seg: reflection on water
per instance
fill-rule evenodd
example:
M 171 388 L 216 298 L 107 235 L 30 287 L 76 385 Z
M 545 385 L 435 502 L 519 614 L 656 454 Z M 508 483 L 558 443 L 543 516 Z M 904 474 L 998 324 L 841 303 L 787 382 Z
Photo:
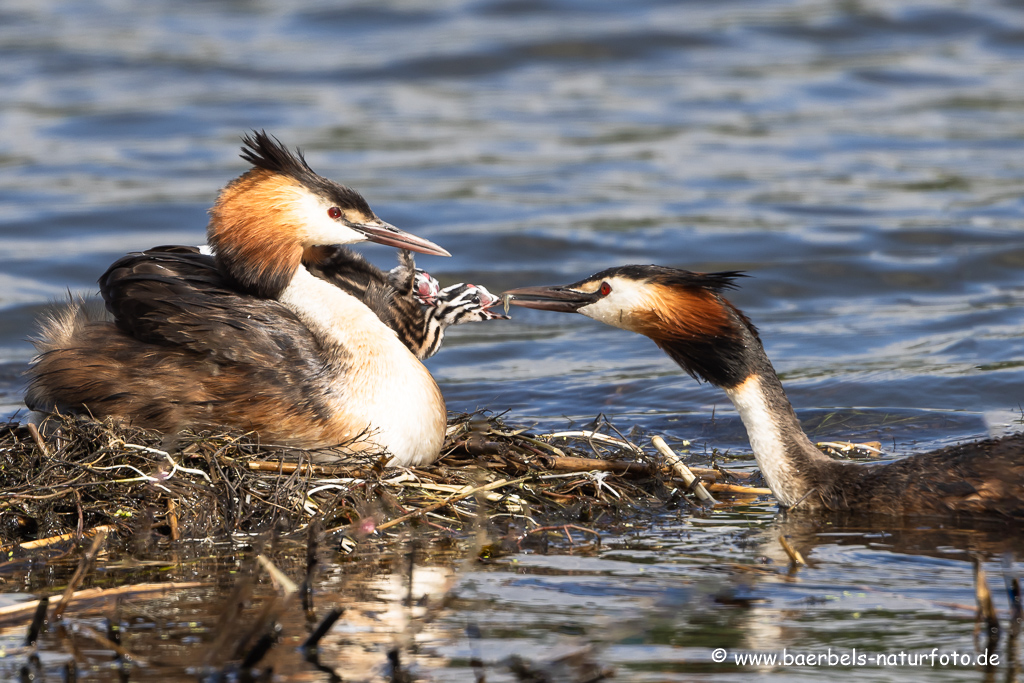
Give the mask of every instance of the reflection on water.
M 1006 2 L 829 3 L 824 1 L 579 3 L 573 0 L 323 3 L 110 1 L 82 4 L 12 0 L 0 10 L 0 411 L 18 409 L 32 320 L 52 298 L 95 291 L 97 276 L 123 252 L 168 243 L 201 244 L 208 208 L 219 187 L 240 172 L 239 135 L 260 127 L 305 150 L 314 168 L 363 191 L 382 218 L 447 246 L 454 258 L 420 260 L 441 282 L 477 281 L 492 290 L 568 281 L 625 262 L 750 272 L 733 299 L 756 323 L 811 435 L 880 441 L 896 455 L 1021 426 L 1024 378 L 1024 181 L 1024 12 Z M 582 569 L 559 556 L 529 556 L 460 578 L 461 608 L 480 623 L 484 645 L 500 650 L 544 642 L 555 632 L 608 625 L 604 654 L 633 680 L 683 680 L 692 672 L 739 677 L 708 659 L 710 648 L 965 648 L 972 628 L 966 613 L 945 603 L 972 604 L 970 569 L 964 561 L 902 554 L 882 541 L 819 536 L 809 556 L 818 563 L 798 574 L 738 572 L 731 566 L 778 554 L 770 506 L 729 511 L 613 540 Z M 693 439 L 697 447 L 747 452 L 742 426 L 720 392 L 689 380 L 648 341 L 579 317 L 516 309 L 514 321 L 454 328 L 443 351 L 428 362 L 453 410 L 510 410 L 510 418 L 556 427 L 605 413 L 621 428 Z M 714 601 L 724 589 L 769 600 L 746 609 Z M 861 679 L 919 680 L 919 672 L 844 671 Z M 473 646 L 454 637 L 439 653 L 460 662 Z M 362 250 L 381 267 L 393 265 L 393 251 L 371 246 Z M 973 671 L 929 671 L 930 679 L 979 679 Z M 473 680 L 470 668 L 440 669 L 453 680 Z M 830 671 L 810 669 L 776 674 L 821 679 Z M 520 574 L 551 579 L 525 584 Z
M 967 549 L 983 558 L 1003 625 L 1008 627 L 1000 558 L 1004 552 L 1020 553 L 1022 540 L 997 531 L 845 526 L 773 518 L 771 504 L 727 505 L 709 519 L 666 516 L 658 526 L 607 535 L 601 548 L 565 545 L 550 554 L 529 550 L 487 563 L 467 562 L 469 549 L 426 547 L 412 542 L 366 547 L 356 556 L 337 555 L 317 573 L 309 613 L 296 600 L 278 618 L 283 630 L 270 660 L 286 680 L 317 680 L 295 649 L 332 607 L 344 607 L 343 616 L 320 643 L 318 664 L 347 680 L 388 681 L 388 652 L 399 647 L 401 667 L 429 680 L 474 681 L 481 672 L 492 681 L 516 681 L 509 669 L 518 656 L 532 669 L 552 672 L 593 667 L 616 670 L 615 680 L 652 681 L 743 679 L 755 672 L 770 680 L 821 679 L 840 673 L 855 680 L 1016 680 L 1016 642 L 1005 633 L 994 651 L 1002 658 L 999 667 L 899 665 L 877 662 L 878 655 L 974 653 L 974 587 Z M 224 633 L 217 620 L 237 596 L 237 586 L 247 586 L 242 625 L 252 623 L 277 593 L 269 581 L 259 581 L 252 547 L 179 545 L 174 553 L 109 557 L 94 582 L 206 581 L 206 586 L 179 589 L 157 597 L 127 596 L 116 611 L 109 605 L 75 614 L 72 624 L 99 624 L 113 614 L 121 625 L 122 646 L 149 659 L 150 665 L 132 668 L 132 681 L 194 681 L 200 672 L 215 672 L 228 656 L 215 647 Z M 738 665 L 735 657 L 761 653 L 782 656 L 783 649 L 791 655 L 858 652 L 873 659 L 859 666 Z M 5 567 L 4 575 L 33 593 L 62 586 L 77 562 L 56 557 L 44 573 L 27 564 Z M 305 544 L 256 538 L 256 543 L 290 577 L 304 576 Z M 24 660 L 19 651 L 28 616 L 0 623 L 0 645 L 15 652 L 0 661 L 0 672 L 11 677 Z M 79 680 L 108 680 L 120 666 L 99 650 L 78 672 Z M 40 642 L 51 670 L 70 658 L 63 636 L 50 630 Z M 777 539 L 784 534 L 810 562 L 808 567 L 792 568 Z M 97 648 L 78 626 L 70 639 Z M 1023 564 L 1012 561 L 1006 570 L 1019 575 Z M 730 654 L 724 663 L 713 658 L 719 648 Z M 245 634 L 230 632 L 230 647 Z M 564 675 L 552 680 L 584 680 Z

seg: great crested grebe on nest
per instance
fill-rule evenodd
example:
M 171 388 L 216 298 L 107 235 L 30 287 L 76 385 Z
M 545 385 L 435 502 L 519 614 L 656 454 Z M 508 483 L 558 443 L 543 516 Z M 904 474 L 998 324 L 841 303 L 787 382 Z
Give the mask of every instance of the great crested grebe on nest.
M 427 464 L 438 458 L 446 427 L 445 403 L 432 376 L 398 336 L 364 301 L 309 271 L 324 246 L 370 241 L 435 255 L 449 255 L 443 248 L 382 222 L 359 193 L 314 173 L 300 154 L 294 154 L 263 132 L 244 137 L 243 157 L 254 167 L 223 188 L 212 210 L 207 234 L 213 257 L 190 247 L 167 247 L 127 256 L 114 263 L 100 279 L 100 288 L 109 316 L 96 318 L 82 304 L 68 304 L 45 319 L 36 345 L 39 352 L 31 367 L 26 403 L 34 411 L 82 412 L 168 433 L 225 426 L 258 433 L 263 442 L 303 448 L 345 446 L 352 451 L 389 452 L 395 465 Z

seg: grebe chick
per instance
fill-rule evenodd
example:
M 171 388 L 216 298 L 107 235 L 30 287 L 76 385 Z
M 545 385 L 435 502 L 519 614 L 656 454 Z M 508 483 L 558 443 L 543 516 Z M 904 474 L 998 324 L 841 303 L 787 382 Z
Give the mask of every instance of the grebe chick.
M 120 258 L 100 279 L 100 290 L 112 320 L 92 317 L 82 306 L 72 304 L 43 322 L 25 403 L 34 411 L 82 412 L 174 434 L 184 428 L 211 429 L 226 427 L 258 433 L 263 442 L 303 448 L 346 446 L 352 451 L 388 452 L 399 465 L 426 464 L 438 457 L 446 427 L 445 404 L 433 377 L 377 315 L 358 299 L 312 274 L 302 263 L 304 253 L 321 245 L 367 240 L 446 256 L 444 249 L 380 221 L 359 193 L 313 173 L 301 155 L 294 155 L 263 132 L 244 138 L 243 156 L 254 167 L 223 188 L 211 212 L 207 242 L 215 249 L 212 259 L 184 246 Z
M 399 266 L 385 273 L 351 250 L 338 246 L 319 247 L 306 255 L 309 271 L 360 299 L 390 327 L 417 358 L 422 360 L 431 357 L 440 349 L 447 327 L 464 323 L 508 318 L 492 309 L 502 300 L 482 286 L 459 283 L 442 289 L 438 281 L 423 270 L 416 268 L 412 254 L 407 250 L 399 251 Z
M 877 466 L 835 461 L 819 451 L 805 434 L 750 320 L 721 294 L 735 286 L 736 271 L 704 274 L 664 267 L 635 265 L 609 269 L 570 285 L 520 288 L 505 293 L 515 305 L 544 310 L 577 312 L 610 325 L 648 336 L 692 377 L 722 388 L 736 407 L 747 430 L 751 446 L 764 477 L 782 507 L 803 510 L 851 511 L 900 516 L 905 515 L 984 516 L 1024 520 L 1024 436 L 1020 434 L 959 445 Z

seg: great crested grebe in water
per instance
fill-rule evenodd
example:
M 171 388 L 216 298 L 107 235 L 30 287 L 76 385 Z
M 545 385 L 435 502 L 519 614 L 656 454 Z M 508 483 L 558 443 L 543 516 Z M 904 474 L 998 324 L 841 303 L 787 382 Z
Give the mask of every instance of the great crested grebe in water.
M 819 451 L 805 434 L 763 348 L 756 328 L 742 312 L 723 297 L 722 292 L 733 287 L 737 272 L 703 274 L 665 267 L 632 265 L 606 270 L 578 282 L 563 286 L 519 288 L 505 293 L 511 304 L 542 310 L 577 312 L 610 325 L 649 337 L 689 374 L 723 389 L 736 407 L 747 430 L 753 452 L 766 481 L 783 508 L 844 511 L 893 515 L 979 516 L 1024 520 L 1024 434 L 969 443 L 908 457 L 888 464 L 866 465 L 836 461 Z
M 46 319 L 36 343 L 39 353 L 31 367 L 26 403 L 34 411 L 86 412 L 99 418 L 110 417 L 167 433 L 224 426 L 258 433 L 263 442 L 311 449 L 344 445 L 353 451 L 386 451 L 398 465 L 426 464 L 437 458 L 444 438 L 447 417 L 443 398 L 431 375 L 394 332 L 362 301 L 309 271 L 302 261 L 320 246 L 370 241 L 437 255 L 449 255 L 443 248 L 380 221 L 360 194 L 314 173 L 303 159 L 263 132 L 244 137 L 243 157 L 254 167 L 223 188 L 211 212 L 207 238 L 215 254 L 210 258 L 189 247 L 164 248 L 119 259 L 100 279 L 101 293 L 112 319 L 91 317 L 84 305 L 69 304 Z

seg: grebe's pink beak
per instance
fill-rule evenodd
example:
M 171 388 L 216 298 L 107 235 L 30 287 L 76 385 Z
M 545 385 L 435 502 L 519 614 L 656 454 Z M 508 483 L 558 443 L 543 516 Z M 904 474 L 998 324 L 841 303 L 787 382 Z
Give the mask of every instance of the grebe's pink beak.
M 362 234 L 368 241 L 431 255 L 452 256 L 448 251 L 430 241 L 403 231 L 390 224 L 381 221 L 376 223 L 347 223 L 348 227 Z

